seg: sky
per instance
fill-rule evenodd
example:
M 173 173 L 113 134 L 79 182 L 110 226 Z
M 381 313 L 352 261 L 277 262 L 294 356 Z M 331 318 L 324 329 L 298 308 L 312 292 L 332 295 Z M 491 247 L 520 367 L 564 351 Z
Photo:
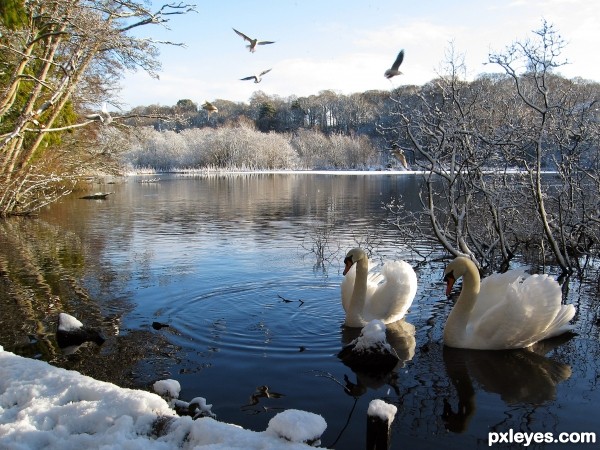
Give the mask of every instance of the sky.
M 600 82 L 600 60 L 592 49 L 600 48 L 600 7 L 597 2 L 586 0 L 426 0 L 419 1 L 395 0 L 232 0 L 218 1 L 191 0 L 198 12 L 170 18 L 167 30 L 159 26 L 145 26 L 136 31 L 136 36 L 181 43 L 186 47 L 161 46 L 159 81 L 142 71 L 126 74 L 119 97 L 124 108 L 153 104 L 171 106 L 181 99 L 190 99 L 197 104 L 218 99 L 247 103 L 256 91 L 283 98 L 316 95 L 325 89 L 346 95 L 371 90 L 389 90 L 404 85 L 423 85 L 441 73 L 450 46 L 464 56 L 469 80 L 482 73 L 499 71 L 498 66 L 486 65 L 490 52 L 502 52 L 513 43 L 534 37 L 533 31 L 540 29 L 544 20 L 551 24 L 566 42 L 562 56 L 568 64 L 560 68 L 559 73 L 568 78 L 580 77 Z M 406 50 L 401 70 L 404 74 L 389 80 L 382 75 L 391 65 L 400 49 Z M 275 44 L 259 46 L 255 53 L 248 52 L 245 41 L 234 32 L 233 27 L 254 39 L 275 41 Z M 259 84 L 239 79 L 272 68 Z M 152 0 L 152 6 L 157 7 L 166 2 Z

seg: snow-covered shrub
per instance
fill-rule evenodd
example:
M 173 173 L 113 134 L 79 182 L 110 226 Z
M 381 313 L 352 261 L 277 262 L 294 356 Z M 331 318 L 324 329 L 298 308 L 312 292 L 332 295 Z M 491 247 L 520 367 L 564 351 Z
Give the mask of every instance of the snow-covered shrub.
M 300 159 L 300 163 L 303 167 L 315 169 L 332 167 L 331 160 L 328 148 L 330 144 L 326 136 L 318 131 L 302 129 L 296 133 L 292 140 L 292 144 L 296 150 Z
M 351 168 L 364 168 L 378 163 L 378 157 L 376 149 L 372 146 L 367 138 L 363 136 L 348 136 L 340 134 L 334 134 L 329 137 L 318 131 L 314 130 L 299 130 L 292 140 L 292 144 L 298 153 L 301 164 L 305 167 L 317 169 L 326 168 L 350 169 Z
M 151 128 L 139 129 L 138 139 L 125 154 L 124 163 L 136 169 L 143 168 L 158 171 L 207 168 L 262 170 L 266 169 L 289 169 L 300 168 L 313 169 L 336 168 L 363 168 L 377 163 L 377 153 L 366 137 L 352 137 L 340 135 L 327 136 L 316 130 L 300 130 L 294 135 L 272 132 L 264 133 L 245 123 L 240 123 L 230 127 L 186 129 L 180 132 L 170 131 L 157 131 Z

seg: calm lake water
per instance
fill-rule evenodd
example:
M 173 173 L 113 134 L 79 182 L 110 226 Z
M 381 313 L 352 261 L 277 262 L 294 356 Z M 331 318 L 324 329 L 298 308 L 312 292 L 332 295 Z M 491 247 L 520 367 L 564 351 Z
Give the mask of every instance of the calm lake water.
M 554 433 L 595 432 L 600 440 L 599 403 L 600 359 L 598 274 L 582 282 L 570 279 L 566 301 L 577 306 L 576 336 L 565 342 L 551 342 L 537 353 L 526 351 L 502 352 L 460 351 L 443 348 L 442 328 L 453 302 L 444 296 L 442 261 L 418 265 L 421 260 L 397 240 L 397 232 L 387 223 L 383 203 L 399 197 L 411 208 L 418 208 L 419 175 L 366 174 L 362 175 L 303 174 L 257 174 L 214 176 L 161 175 L 159 182 L 141 183 L 142 177 L 119 180 L 112 184 L 90 186 L 90 192 L 74 194 L 32 219 L 14 218 L 0 223 L 0 343 L 5 349 L 128 387 L 149 388 L 157 379 L 174 378 L 182 384 L 181 398 L 206 397 L 218 419 L 262 432 L 275 413 L 292 407 L 321 414 L 328 423 L 321 445 L 338 449 L 365 449 L 366 410 L 371 399 L 380 398 L 399 407 L 392 429 L 392 448 L 447 449 L 488 448 L 488 432 L 550 432 Z M 404 360 L 390 373 L 377 375 L 354 372 L 335 357 L 343 345 L 356 336 L 342 329 L 344 316 L 339 293 L 344 254 L 358 243 L 370 249 L 376 259 L 401 258 L 413 263 L 419 278 L 419 289 L 405 322 L 415 327 L 414 335 L 390 335 L 390 340 Z M 59 351 L 54 337 L 57 316 L 62 310 L 76 316 L 84 323 L 101 329 L 107 339 L 102 347 L 90 344 L 69 355 Z M 78 197 L 96 191 L 113 191 L 107 200 L 83 200 Z M 600 448 L 596 445 L 551 444 L 548 448 Z M 159 330 L 152 327 L 153 321 L 170 325 Z M 499 448 L 523 448 L 504 444 Z

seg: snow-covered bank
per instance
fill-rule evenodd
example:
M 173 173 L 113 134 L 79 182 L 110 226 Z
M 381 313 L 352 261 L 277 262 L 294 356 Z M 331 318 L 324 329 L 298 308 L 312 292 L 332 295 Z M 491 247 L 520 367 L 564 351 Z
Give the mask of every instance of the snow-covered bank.
M 317 437 L 325 430 L 326 423 L 320 416 L 300 411 L 289 410 L 274 417 L 265 432 L 254 432 L 235 425 L 219 422 L 209 417 L 193 420 L 189 417 L 179 417 L 166 401 L 158 395 L 140 390 L 126 389 L 82 375 L 77 372 L 54 367 L 42 361 L 24 358 L 3 350 L 0 345 L 0 448 L 13 450 L 52 449 L 68 450 L 91 449 L 158 449 L 171 450 L 175 448 L 188 449 L 269 449 L 296 450 L 314 448 L 302 443 L 290 442 L 278 436 L 284 435 L 291 439 L 306 439 L 306 436 Z M 163 428 L 159 433 L 159 423 Z
M 166 174 L 174 174 L 187 176 L 223 175 L 268 174 L 301 174 L 334 175 L 411 175 L 424 173 L 423 171 L 417 170 L 407 170 L 385 169 L 374 168 L 362 170 L 342 169 L 268 169 L 261 170 L 245 169 L 237 169 L 202 168 L 200 169 L 176 169 L 164 171 L 156 171 L 149 169 L 132 169 L 126 172 L 126 176 L 142 176 Z
M 219 168 L 175 169 L 160 171 L 150 169 L 131 169 L 125 172 L 125 176 L 135 177 L 166 175 L 196 176 L 219 175 L 239 175 L 262 174 L 299 174 L 336 175 L 341 176 L 352 175 L 356 176 L 365 175 L 406 175 L 425 174 L 429 172 L 422 170 L 415 170 L 393 169 L 373 167 L 361 170 L 355 169 L 271 169 Z M 482 171 L 487 174 L 503 173 L 501 174 L 527 175 L 526 171 L 517 168 L 507 169 L 498 169 L 490 168 Z M 540 172 L 545 175 L 550 175 L 558 173 L 552 170 L 544 170 Z M 153 180 L 160 181 L 160 178 Z

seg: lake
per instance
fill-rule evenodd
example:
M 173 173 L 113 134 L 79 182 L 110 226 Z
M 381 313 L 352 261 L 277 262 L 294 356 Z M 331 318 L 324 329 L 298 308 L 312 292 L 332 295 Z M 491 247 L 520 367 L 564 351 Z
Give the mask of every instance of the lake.
M 442 277 L 445 262 L 438 258 L 425 264 L 398 239 L 398 231 L 386 222 L 385 202 L 398 198 L 414 211 L 418 206 L 419 175 L 369 172 L 365 174 L 289 174 L 165 175 L 119 179 L 109 184 L 91 184 L 88 192 L 75 193 L 31 218 L 13 218 L 0 222 L 0 345 L 18 354 L 41 359 L 122 386 L 149 389 L 154 381 L 171 377 L 181 382 L 183 400 L 204 396 L 218 419 L 261 432 L 276 413 L 291 408 L 322 414 L 328 425 L 321 445 L 338 449 L 365 449 L 366 410 L 371 399 L 379 398 L 398 407 L 391 434 L 392 448 L 447 449 L 488 448 L 488 433 L 528 432 L 559 433 L 595 432 L 600 437 L 599 403 L 600 363 L 599 286 L 597 273 L 588 280 L 570 279 L 566 301 L 579 309 L 574 321 L 577 335 L 570 339 L 550 342 L 536 351 L 491 352 L 456 350 L 443 347 L 442 330 L 453 300 L 445 298 Z M 405 259 L 415 267 L 419 281 L 418 293 L 405 321 L 416 329 L 414 334 L 389 336 L 402 360 L 393 371 L 383 374 L 355 373 L 335 356 L 357 333 L 342 329 L 344 317 L 339 290 L 346 251 L 360 244 L 372 252 L 375 260 Z M 108 340 L 100 347 L 90 342 L 69 355 L 58 349 L 55 337 L 57 314 L 64 311 L 101 330 Z M 81 196 L 98 191 L 113 192 L 104 200 L 83 200 Z M 598 448 L 598 444 L 554 444 L 550 448 Z M 433 256 L 442 256 L 441 248 L 432 248 Z M 529 448 L 543 448 L 543 444 L 532 443 Z

